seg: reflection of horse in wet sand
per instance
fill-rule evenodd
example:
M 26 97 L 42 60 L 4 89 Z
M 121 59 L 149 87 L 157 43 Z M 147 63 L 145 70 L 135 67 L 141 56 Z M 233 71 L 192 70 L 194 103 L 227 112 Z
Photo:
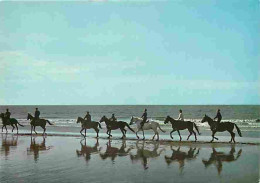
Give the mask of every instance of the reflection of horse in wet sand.
M 189 147 L 191 148 L 186 152 L 180 150 L 180 145 L 177 150 L 173 149 L 173 148 L 171 145 L 172 155 L 170 156 L 165 155 L 165 160 L 168 166 L 169 165 L 172 163 L 177 162 L 179 163 L 179 168 L 182 173 L 183 167 L 184 169 L 185 160 L 189 161 L 194 160 L 196 159 L 199 153 L 200 149 Z M 195 150 L 197 149 L 197 151 Z
M 39 158 L 39 152 L 42 151 L 46 151 L 52 148 L 50 147 L 52 146 L 47 146 L 46 148 L 45 141 L 45 137 L 43 137 L 43 141 L 40 143 L 36 143 L 36 142 L 35 138 L 32 138 L 31 136 L 31 143 L 29 148 L 27 148 L 27 154 L 29 154 L 33 153 L 35 162 L 37 162 L 37 161 Z
M 6 130 L 6 134 L 8 132 L 7 129 L 7 127 L 5 126 L 9 125 L 13 127 L 12 129 L 12 133 L 13 131 L 16 126 L 17 132 L 18 135 L 18 125 L 24 127 L 24 126 L 19 123 L 15 118 L 10 118 L 9 121 L 7 120 L 4 113 L 1 113 L 0 116 L 0 118 L 2 118 L 3 125 L 2 128 L 2 133 L 3 131 L 4 126 Z
M 36 126 L 41 126 L 43 129 L 44 130 L 42 135 L 46 135 L 46 126 L 45 128 L 47 122 L 49 125 L 53 125 L 53 124 L 49 122 L 51 121 L 42 118 L 35 120 L 35 117 L 34 117 L 29 113 L 28 112 L 27 119 L 28 120 L 32 121 L 30 122 L 31 126 L 31 134 L 32 136 L 32 131 L 33 129 L 36 135 L 37 133 L 35 130 Z
M 234 155 L 235 151 L 235 149 L 233 145 L 229 153 L 220 152 L 216 151 L 216 150 L 213 146 L 212 151 L 210 158 L 207 160 L 203 159 L 202 161 L 206 168 L 213 164 L 215 165 L 218 171 L 218 174 L 220 174 L 222 170 L 223 164 L 222 166 L 222 162 L 226 162 L 229 163 L 235 161 L 241 156 L 242 150 L 241 148 L 236 155 L 236 156 Z
M 100 157 L 104 160 L 108 158 L 109 156 L 114 163 L 115 158 L 118 156 L 125 156 L 129 155 L 129 151 L 130 152 L 132 148 L 131 147 L 127 148 L 126 145 L 126 140 L 122 140 L 122 144 L 120 148 L 114 147 L 111 146 L 111 140 L 109 140 L 106 146 L 107 146 L 105 153 L 100 153 Z
M 18 147 L 17 146 L 18 136 L 16 136 L 12 135 L 12 138 L 7 138 L 7 135 L 3 135 L 2 133 L 2 145 L 1 152 L 4 152 L 6 157 L 7 156 L 10 154 L 10 148 Z
M 78 157 L 82 157 L 81 156 L 85 157 L 86 162 L 88 163 L 91 158 L 91 154 L 95 154 L 99 153 L 99 148 L 98 150 L 99 142 L 97 138 L 96 141 L 96 142 L 94 146 L 93 147 L 89 146 L 86 145 L 86 139 L 84 139 L 84 145 L 82 142 L 83 140 L 80 141 L 81 146 L 81 150 L 76 150 L 76 153 Z
M 149 168 L 147 164 L 148 164 L 148 159 L 151 158 L 155 158 L 160 156 L 160 154 L 166 149 L 161 149 L 158 153 L 159 146 L 159 142 L 153 142 L 153 148 L 154 149 L 150 150 L 146 148 L 145 147 L 145 141 L 142 141 L 142 147 L 140 148 L 138 144 L 139 144 L 139 141 L 137 141 L 136 144 L 137 151 L 135 155 L 131 154 L 130 155 L 130 156 L 132 163 L 138 162 L 140 159 L 144 169 L 148 169 Z

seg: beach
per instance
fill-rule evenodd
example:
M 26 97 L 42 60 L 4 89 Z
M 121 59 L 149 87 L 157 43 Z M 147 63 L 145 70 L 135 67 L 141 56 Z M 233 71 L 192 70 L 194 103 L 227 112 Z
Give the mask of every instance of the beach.
M 84 117 L 84 111 L 90 110 L 93 120 L 98 121 L 104 115 L 108 116 L 115 111 L 117 118 L 130 124 L 131 115 L 138 116 L 144 106 L 39 106 L 42 117 L 49 120 L 53 125 L 46 124 L 46 136 L 42 136 L 43 131 L 42 127 L 36 127 L 37 135 L 31 132 L 30 121 L 26 118 L 28 113 L 34 110 L 34 106 L 0 106 L 2 111 L 8 107 L 13 115 L 23 127 L 19 126 L 19 136 L 15 128 L 12 133 L 11 127 L 7 125 L 8 133 L 4 130 L 0 134 L 1 147 L 0 164 L 0 182 L 102 182 L 208 182 L 258 182 L 259 180 L 260 124 L 255 120 L 259 118 L 259 106 L 181 106 L 186 113 L 186 117 L 197 125 L 201 134 L 197 136 L 197 143 L 193 134 L 188 141 L 189 130 L 180 130 L 182 142 L 177 132 L 173 132 L 173 139 L 169 138 L 172 128 L 170 124 L 164 124 L 165 117 L 169 114 L 173 116 L 172 111 L 176 111 L 180 106 L 147 106 L 149 113 L 148 119 L 156 121 L 165 132 L 159 131 L 159 141 L 151 141 L 154 134 L 153 130 L 145 130 L 145 140 L 143 140 L 142 132 L 138 133 L 140 140 L 137 139 L 136 135 L 127 128 L 126 138 L 121 140 L 122 134 L 120 130 L 113 130 L 111 140 L 107 139 L 106 126 L 102 122 L 98 140 L 96 137 L 96 132 L 92 129 L 87 130 L 85 139 L 80 133 L 81 125 L 76 123 L 78 115 Z M 230 134 L 226 132 L 217 132 L 215 136 L 219 139 L 211 143 L 211 132 L 207 123 L 201 123 L 201 118 L 206 113 L 213 117 L 214 108 L 223 108 L 224 121 L 230 121 L 238 125 L 242 133 L 241 138 L 234 128 L 236 144 L 230 144 Z M 134 124 L 130 127 L 136 131 L 138 127 Z
M 259 178 L 259 144 L 248 144 L 244 143 L 231 144 L 223 142 L 220 143 L 163 141 L 121 140 L 117 138 L 111 139 L 87 137 L 86 139 L 79 136 L 56 136 L 56 135 L 44 137 L 40 136 L 5 134 L 0 134 L 1 141 L 0 182 L 106 182 L 206 182 L 258 182 Z

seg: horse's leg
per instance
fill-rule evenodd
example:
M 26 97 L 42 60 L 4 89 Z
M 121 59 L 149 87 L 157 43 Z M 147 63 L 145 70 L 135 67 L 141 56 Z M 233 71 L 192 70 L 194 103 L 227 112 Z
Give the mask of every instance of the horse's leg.
M 143 138 L 143 140 L 145 140 L 144 131 L 143 129 L 144 125 L 142 128 Z
M 138 132 L 141 130 L 139 128 L 136 132 L 136 136 L 139 140 Z
M 13 128 L 12 129 L 12 133 L 15 127 L 11 124 L 11 125 Z
M 170 132 L 170 136 L 173 140 L 172 133 L 177 130 L 175 130 L 175 129 Z
M 32 136 L 32 131 L 33 127 L 31 124 L 31 134 Z
M 217 131 L 212 131 L 212 140 L 209 142 L 213 142 L 215 137 L 214 136 L 216 132 Z
M 17 135 L 18 133 L 18 125 L 16 123 L 15 125 L 17 129 Z
M 85 129 L 85 138 L 86 136 L 86 127 Z
M 177 130 L 178 133 L 180 138 L 180 142 L 182 139 L 182 138 L 180 134 L 179 130 Z
M 193 131 L 195 138 L 195 143 L 197 140 L 197 136 L 195 131 L 193 129 Z
M 4 124 L 2 127 L 2 131 L 3 133 Z
M 8 132 L 7 129 L 6 125 L 5 124 L 6 134 Z
M 34 131 L 36 135 L 37 133 L 35 130 L 36 126 L 34 126 Z
M 188 135 L 187 139 L 187 141 L 192 134 L 192 131 L 189 130 L 190 134 Z
M 125 135 L 124 136 L 124 132 L 123 129 L 120 128 L 121 131 L 123 135 L 121 138 L 122 139 L 123 139 Z
M 159 141 L 159 134 L 157 130 L 157 140 L 155 141 Z
M 97 134 L 96 138 L 100 137 L 99 136 L 99 130 L 97 127 L 93 129 L 95 130 Z
M 152 139 L 153 141 L 156 135 L 156 133 L 155 133 Z
M 46 127 L 43 127 L 44 130 L 42 135 L 45 136 L 43 135 L 47 135 L 46 132 Z
M 80 134 L 84 137 L 85 137 L 83 133 L 82 135 L 82 131 L 85 129 L 83 127 L 80 131 Z

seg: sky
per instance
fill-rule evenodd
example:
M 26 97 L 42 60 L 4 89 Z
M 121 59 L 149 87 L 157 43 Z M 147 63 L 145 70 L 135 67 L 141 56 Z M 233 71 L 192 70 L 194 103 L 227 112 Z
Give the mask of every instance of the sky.
M 260 104 L 260 53 L 260 21 L 259 0 L 254 0 L 241 1 L 237 0 L 191 0 L 151 1 L 147 0 L 139 1 L 74 1 L 53 1 L 0 1 L 0 104 L 5 105 L 125 105 L 154 105 L 247 104 Z

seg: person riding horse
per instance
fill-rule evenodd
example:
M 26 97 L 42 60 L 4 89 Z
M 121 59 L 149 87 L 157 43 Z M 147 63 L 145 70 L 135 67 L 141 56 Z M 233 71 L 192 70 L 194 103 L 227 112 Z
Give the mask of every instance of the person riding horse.
M 6 109 L 6 112 L 4 116 L 6 118 L 6 122 L 9 123 L 10 123 L 10 119 L 11 113 L 10 114 L 9 109 Z
M 145 109 L 143 115 L 140 117 L 144 119 L 143 120 L 140 124 L 141 126 L 142 131 L 143 129 L 144 123 L 148 122 L 147 121 L 147 109 Z
M 87 113 L 85 117 L 84 116 L 84 121 L 86 119 L 87 122 L 91 122 L 91 116 L 89 112 L 87 110 Z
M 113 113 L 111 117 L 109 120 L 115 122 L 117 121 L 117 119 Z
M 218 129 L 217 128 L 222 118 L 222 116 L 220 112 L 220 108 L 219 110 L 218 108 L 216 116 L 214 119 L 214 120 L 217 119 L 216 123 L 214 127 L 214 129 Z
M 37 122 L 40 118 L 39 119 L 40 114 L 40 110 L 39 112 L 38 108 L 36 108 L 35 113 L 34 117 L 35 115 L 34 122 Z
M 181 109 L 179 111 L 179 116 L 177 120 L 184 121 L 184 117 Z

